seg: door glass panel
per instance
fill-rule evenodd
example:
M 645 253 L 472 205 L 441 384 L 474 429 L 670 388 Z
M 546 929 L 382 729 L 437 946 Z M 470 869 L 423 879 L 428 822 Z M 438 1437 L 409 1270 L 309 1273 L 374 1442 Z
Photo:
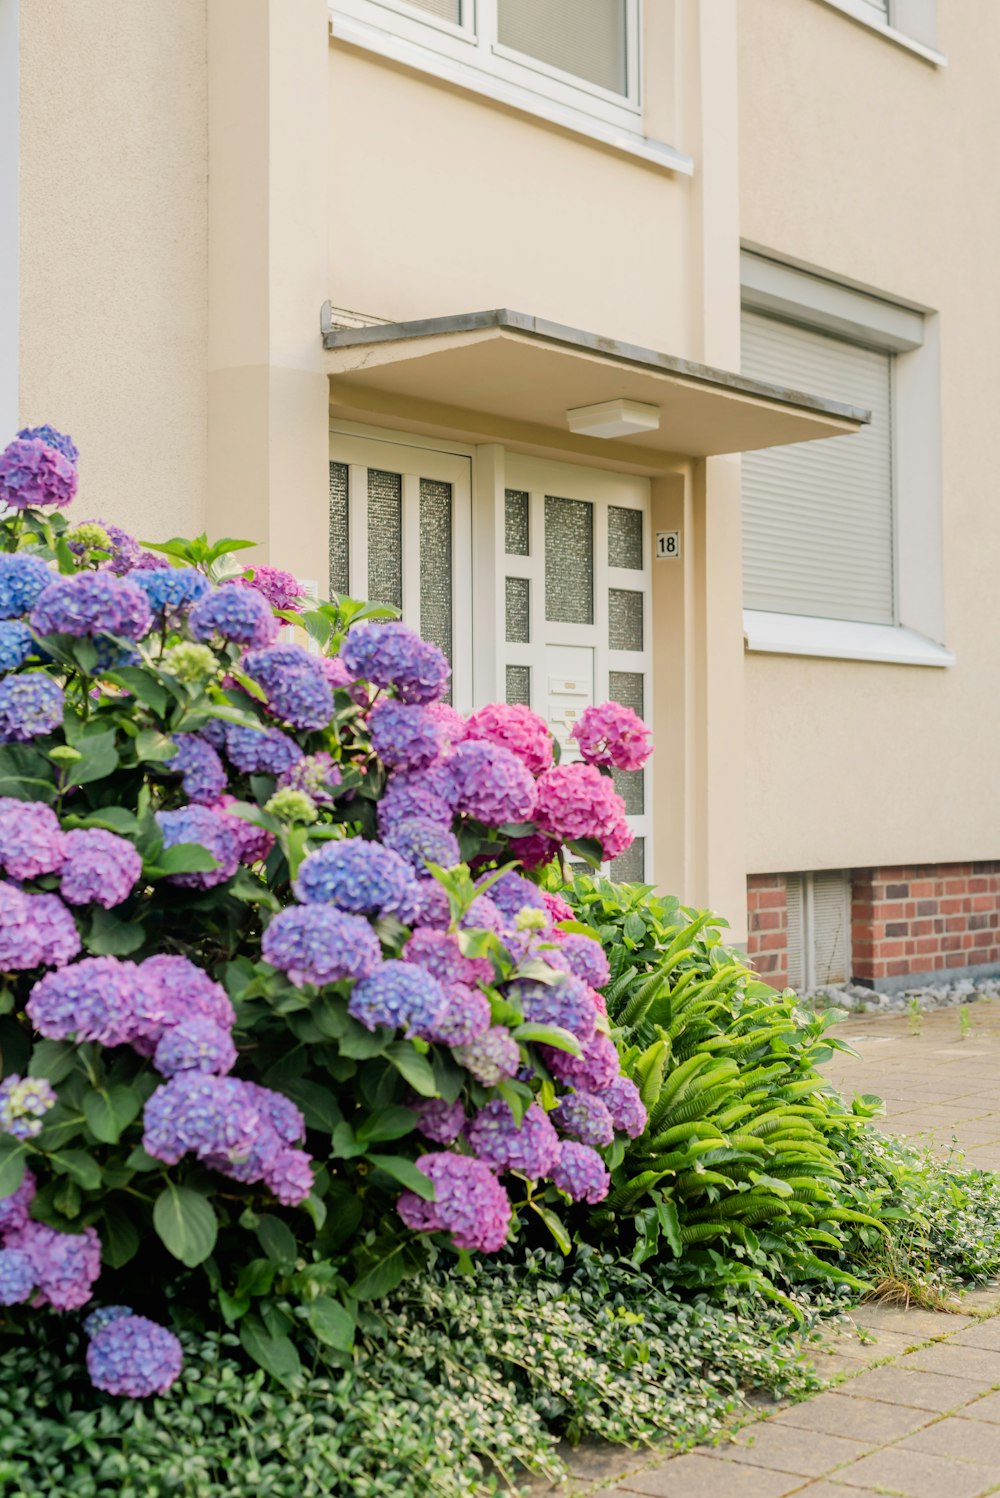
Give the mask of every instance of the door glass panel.
M 421 478 L 419 493 L 420 619 L 422 636 L 438 645 L 449 661 L 453 660 L 452 538 L 453 526 L 452 487 L 450 483 Z
M 370 601 L 402 609 L 402 478 L 400 474 L 372 468 L 368 472 L 368 596 Z
M 530 611 L 529 607 L 530 583 L 529 579 L 507 577 L 505 605 L 506 615 L 506 640 L 510 643 L 530 643 Z
M 507 665 L 506 670 L 506 700 L 508 704 L 518 704 L 530 706 L 530 667 Z
M 556 622 L 592 624 L 594 619 L 594 585 L 593 503 L 585 501 L 545 496 L 545 582 L 546 620 Z
M 609 647 L 616 650 L 639 651 L 643 650 L 643 593 L 631 590 L 609 589 Z
M 643 883 L 645 870 L 644 838 L 638 836 L 626 851 L 610 863 L 610 876 L 613 881 L 625 883 L 634 882 Z
M 609 697 L 614 701 L 633 710 L 640 718 L 644 718 L 644 675 L 640 672 L 609 671 Z
M 529 556 L 529 496 L 527 492 L 508 489 L 505 493 L 505 548 L 507 555 Z
M 349 509 L 348 464 L 331 462 L 329 466 L 329 587 L 331 594 L 349 594 L 350 589 L 349 566 Z
M 439 18 L 453 23 L 457 25 L 461 24 L 461 16 L 462 0 L 408 0 L 408 3 Z
M 608 511 L 608 564 L 613 567 L 641 570 L 643 566 L 642 511 L 609 504 Z
M 627 0 L 498 0 L 498 30 L 500 43 L 619 94 L 627 93 L 626 58 Z

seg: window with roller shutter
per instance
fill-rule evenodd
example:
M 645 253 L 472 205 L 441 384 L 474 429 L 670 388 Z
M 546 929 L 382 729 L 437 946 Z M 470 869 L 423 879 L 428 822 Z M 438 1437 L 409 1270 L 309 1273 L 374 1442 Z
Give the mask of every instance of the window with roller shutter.
M 788 985 L 797 991 L 808 992 L 819 987 L 842 985 L 851 977 L 851 882 L 849 873 L 841 871 L 823 871 L 788 875 L 787 880 L 787 939 Z

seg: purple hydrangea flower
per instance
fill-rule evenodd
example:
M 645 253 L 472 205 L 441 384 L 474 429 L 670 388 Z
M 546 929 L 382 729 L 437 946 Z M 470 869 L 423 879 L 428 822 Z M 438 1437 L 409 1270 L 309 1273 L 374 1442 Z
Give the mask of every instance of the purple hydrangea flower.
M 16 438 L 0 454 L 0 502 L 18 511 L 31 507 L 53 506 L 63 508 L 70 504 L 76 493 L 78 480 L 76 467 L 60 450 L 37 438 Z
M 444 762 L 427 770 L 413 773 L 395 771 L 390 776 L 378 808 L 378 824 L 383 836 L 402 821 L 418 818 L 450 829 L 454 814 L 453 807 L 449 799 L 453 791 L 448 781 Z
M 537 794 L 534 780 L 520 759 L 506 749 L 486 741 L 467 741 L 457 745 L 447 765 L 455 809 L 491 827 L 528 820 L 534 812 Z
M 248 1157 L 261 1126 L 261 1116 L 251 1097 L 238 1080 L 184 1070 L 155 1090 L 145 1104 L 143 1147 L 151 1156 L 168 1164 L 177 1164 L 186 1153 L 234 1162 Z
M 486 1103 L 469 1126 L 467 1133 L 470 1145 L 478 1157 L 500 1171 L 511 1170 L 535 1180 L 547 1176 L 559 1157 L 559 1140 L 550 1118 L 538 1103 L 531 1103 L 519 1124 L 505 1099 L 498 1098 Z
M 432 878 L 417 881 L 413 912 L 412 924 L 440 930 L 449 929 L 452 919 L 451 908 L 445 889 Z M 489 931 L 499 935 L 503 934 L 505 922 L 501 913 L 487 896 L 476 896 L 459 923 L 462 929 Z
M 176 568 L 168 566 L 157 566 L 136 571 L 133 581 L 141 588 L 147 599 L 151 610 L 156 616 L 171 625 L 176 625 L 187 611 L 210 590 L 211 585 L 205 576 L 193 568 Z
M 5 677 L 0 683 L 0 742 L 8 741 L 23 742 L 46 735 L 61 725 L 63 720 L 64 696 L 63 689 L 55 679 L 42 672 L 33 671 L 22 675 Z
M 180 1342 L 173 1333 L 143 1316 L 128 1314 L 105 1324 L 94 1333 L 86 1354 L 87 1369 L 94 1386 L 107 1393 L 135 1398 L 165 1393 L 177 1379 L 181 1371 L 182 1353 Z
M 34 640 L 27 626 L 16 620 L 1 620 L 0 625 L 0 675 L 16 670 L 26 662 L 35 650 Z
M 32 1024 L 44 1038 L 59 1040 L 95 1041 L 109 1047 L 127 1043 L 146 1032 L 160 1020 L 161 1012 L 156 995 L 136 965 L 110 956 L 88 958 L 45 976 L 35 983 L 26 1007 Z
M 284 1206 L 296 1206 L 306 1199 L 312 1191 L 315 1181 L 311 1158 L 305 1150 L 285 1148 L 277 1151 L 264 1165 L 262 1177 L 267 1187 Z
M 227 1032 L 235 1024 L 235 1011 L 224 989 L 205 972 L 183 956 L 159 954 L 146 959 L 139 966 L 139 978 L 150 997 L 150 1004 L 160 1018 L 144 1026 L 143 1035 L 137 1048 L 151 1055 L 155 1044 L 166 1029 L 198 1016 L 206 1018 Z
M 397 1210 L 407 1226 L 422 1232 L 449 1232 L 457 1248 L 493 1252 L 498 1251 L 505 1243 L 512 1213 L 509 1199 L 490 1168 L 481 1160 L 448 1152 L 436 1152 L 419 1157 L 417 1167 L 434 1183 L 435 1201 L 427 1201 L 411 1192 L 403 1192 L 397 1204 Z
M 610 1040 L 604 1033 L 598 1032 L 583 1046 L 582 1058 L 573 1057 L 567 1052 L 546 1046 L 539 1047 L 543 1058 L 554 1076 L 580 1090 L 602 1095 L 620 1074 L 619 1054 Z
M 0 971 L 22 971 L 43 965 L 60 966 L 79 953 L 81 945 L 78 931 L 70 913 L 56 895 L 46 894 L 28 894 L 9 884 L 0 881 Z
M 419 704 L 437 701 L 444 695 L 451 670 L 442 651 L 404 624 L 394 621 L 380 624 L 372 622 L 360 623 L 350 630 L 341 650 L 340 658 L 352 677 L 363 679 L 380 687 L 393 687 L 400 701 Z
M 553 939 L 557 942 L 560 953 L 567 963 L 570 971 L 594 989 L 600 989 L 608 983 L 610 976 L 608 959 L 598 939 L 581 933 L 556 933 Z
M 585 1092 L 572 1092 L 561 1099 L 554 1112 L 553 1116 L 561 1132 L 587 1145 L 594 1147 L 604 1147 L 612 1142 L 614 1135 L 614 1125 L 610 1111 L 598 1096 Z
M 601 1158 L 594 1149 L 585 1144 L 569 1140 L 562 1142 L 557 1163 L 550 1172 L 553 1182 L 574 1201 L 583 1201 L 595 1205 L 607 1196 L 610 1185 L 610 1175 Z
M 236 808 L 239 804 L 236 797 L 225 794 L 213 805 L 212 809 L 228 818 L 238 843 L 240 862 L 249 865 L 265 859 L 272 849 L 275 839 L 270 831 L 243 817 Z
M 385 698 L 377 702 L 368 715 L 368 724 L 373 750 L 387 767 L 409 770 L 419 769 L 434 763 L 439 757 L 444 745 L 444 735 L 441 725 L 425 707 Z
M 346 912 L 372 915 L 393 914 L 405 918 L 412 906 L 415 880 L 411 868 L 398 854 L 380 844 L 355 837 L 327 843 L 306 858 L 300 868 L 294 887 L 297 898 L 305 904 L 329 904 Z
M 319 659 L 300 646 L 293 644 L 281 644 L 265 649 L 248 652 L 243 663 L 245 670 L 260 684 L 267 696 L 267 705 L 270 712 L 299 729 L 318 729 L 328 724 L 333 713 L 333 692 Z
M 175 734 L 173 741 L 178 747 L 177 752 L 167 764 L 170 770 L 181 774 L 185 793 L 190 801 L 201 805 L 210 806 L 217 802 L 225 790 L 228 782 L 227 774 L 219 755 L 209 742 L 197 733 Z
M 45 1114 L 56 1104 L 57 1096 L 50 1082 L 43 1078 L 26 1077 L 22 1079 L 18 1074 L 10 1074 L 0 1085 L 0 1133 L 6 1133 L 22 1140 L 37 1137 L 42 1129 Z
M 42 560 L 28 553 L 22 552 L 12 554 L 0 553 L 0 619 L 20 618 L 30 610 L 42 592 L 53 579 L 53 574 Z
M 31 1261 L 27 1253 L 20 1249 L 5 1247 L 0 1250 L 0 1306 L 8 1306 L 22 1303 L 28 1300 L 35 1288 L 35 1276 Z
M 341 771 L 327 752 L 320 751 L 315 754 L 305 756 L 279 775 L 280 787 L 305 792 L 317 806 L 333 804 L 336 791 L 342 781 Z
M 160 570 L 164 566 L 162 559 L 143 549 L 134 536 L 115 524 L 102 520 L 88 520 L 80 523 L 79 530 L 96 525 L 106 534 L 108 543 L 106 549 L 109 553 L 108 558 L 100 564 L 100 570 L 122 577 L 141 570 Z M 71 551 L 80 556 L 85 554 L 86 548 L 71 538 L 68 542 Z
M 67 435 L 60 432 L 47 423 L 38 427 L 21 429 L 16 434 L 18 439 L 27 440 L 38 440 L 61 453 L 70 463 L 77 464 L 79 457 L 79 451 L 72 439 Z
M 83 1322 L 83 1330 L 88 1337 L 92 1338 L 104 1327 L 121 1318 L 135 1314 L 131 1307 L 122 1305 L 102 1306 L 89 1313 Z
M 465 1126 L 466 1117 L 463 1103 L 460 1099 L 450 1103 L 441 1098 L 425 1099 L 421 1098 L 410 1105 L 417 1117 L 417 1130 L 427 1138 L 440 1145 L 449 1145 L 458 1138 Z
M 566 973 L 550 984 L 530 979 L 516 980 L 506 986 L 506 994 L 521 1007 L 525 1021 L 538 1024 L 559 1026 L 573 1034 L 585 1045 L 595 1034 L 597 1013 L 587 985 Z
M 421 876 L 427 875 L 427 863 L 433 863 L 445 868 L 450 868 L 462 861 L 458 841 L 448 829 L 437 822 L 424 817 L 413 817 L 398 821 L 390 827 L 384 838 L 385 845 L 400 855 Z
M 205 889 L 215 887 L 232 877 L 239 864 L 239 844 L 228 817 L 203 806 L 191 805 L 172 811 L 157 811 L 155 818 L 163 836 L 164 850 L 182 844 L 195 844 L 205 848 L 216 861 L 218 867 L 205 871 L 173 874 L 168 876 L 168 882 L 188 888 Z
M 422 1035 L 432 1028 L 445 1003 L 444 991 L 437 979 L 424 970 L 397 960 L 390 960 L 383 963 L 368 976 L 355 984 L 348 1005 L 348 1012 L 369 1030 L 382 1026 L 391 1029 L 402 1028 L 409 1033 Z
M 462 952 L 455 933 L 417 926 L 403 949 L 403 961 L 418 965 L 435 976 L 441 984 L 448 986 L 454 984 L 474 985 L 479 982 L 489 983 L 493 976 L 493 966 L 486 958 L 467 958 Z
M 548 915 L 541 889 L 514 871 L 507 871 L 488 885 L 487 893 L 496 906 L 509 918 L 513 919 L 521 909 L 528 908 L 545 912 L 547 919 Z
M 63 1232 L 30 1219 L 23 1227 L 7 1235 L 5 1247 L 23 1252 L 29 1260 L 38 1296 L 37 1304 L 50 1306 L 58 1310 L 77 1310 L 89 1300 L 101 1268 L 101 1253 L 100 1240 L 95 1229 L 88 1226 L 79 1234 Z
M 445 1006 L 425 1035 L 426 1039 L 454 1047 L 467 1046 L 487 1032 L 491 1025 L 492 1013 L 489 1001 L 480 990 L 458 982 L 445 987 Z
M 507 1029 L 500 1026 L 493 1026 L 467 1044 L 458 1045 L 453 1048 L 454 1057 L 475 1078 L 486 1086 L 495 1086 L 499 1081 L 516 1075 L 520 1065 L 520 1053 L 518 1045 Z
M 154 1065 L 163 1076 L 171 1077 L 181 1072 L 192 1072 L 221 1075 L 228 1073 L 235 1064 L 237 1052 L 229 1032 L 204 1015 L 193 1015 L 166 1029 L 158 1041 L 154 1055 Z
M 119 578 L 107 572 L 84 572 L 51 580 L 34 605 L 30 618 L 33 629 L 42 635 L 55 633 L 78 637 L 106 634 L 138 641 L 150 630 L 152 619 L 149 604 L 141 588 L 128 578 Z
M 270 644 L 277 634 L 278 624 L 266 599 L 257 590 L 235 587 L 220 587 L 202 596 L 193 607 L 187 620 L 193 639 L 206 643 L 218 639 L 250 647 L 262 647 Z
M 240 725 L 228 725 L 225 737 L 226 753 L 235 767 L 244 773 L 264 773 L 277 776 L 286 772 L 303 757 L 303 752 L 295 741 L 277 729 L 255 729 Z
M 325 906 L 283 909 L 269 924 L 262 938 L 262 955 L 267 962 L 285 973 L 294 985 L 313 984 L 319 987 L 346 979 L 367 977 L 381 962 L 381 948 L 378 938 L 366 920 Z
M 61 870 L 60 891 L 63 899 L 73 905 L 94 903 L 108 909 L 123 903 L 135 887 L 142 873 L 142 859 L 133 845 L 124 838 L 103 829 L 72 830 L 63 836 L 64 859 Z
M 638 1087 L 629 1077 L 617 1076 L 606 1088 L 600 1097 L 608 1110 L 615 1128 L 624 1132 L 631 1138 L 637 1138 L 643 1133 L 647 1122 L 647 1113 L 641 1099 Z
M 58 818 L 50 807 L 40 802 L 33 802 L 4 797 L 0 799 L 0 867 L 14 880 L 28 880 L 60 870 L 65 853 L 65 836 L 62 832 Z
M 286 1097 L 260 1085 L 236 1079 L 199 1077 L 199 1082 L 216 1084 L 214 1088 L 189 1088 L 179 1095 L 186 1131 L 181 1138 L 171 1137 L 161 1124 L 161 1113 L 156 1114 L 154 1136 L 159 1147 L 174 1153 L 180 1145 L 195 1152 L 207 1164 L 243 1184 L 262 1180 L 284 1205 L 297 1205 L 311 1192 L 314 1180 L 309 1155 L 291 1146 L 305 1133 L 302 1112 Z M 240 1115 L 244 1143 L 235 1142 L 216 1112 L 229 1107 Z M 158 1092 L 169 1091 L 188 1078 L 197 1078 L 195 1073 L 183 1073 Z M 148 1130 L 150 1114 L 147 1104 L 146 1117 Z
M 253 588 L 264 596 L 273 609 L 299 612 L 302 589 L 298 579 L 286 570 L 266 565 L 254 565 L 252 575 L 228 580 L 226 585 Z
M 13 1193 L 0 1199 L 0 1235 L 9 1234 L 23 1227 L 28 1221 L 28 1210 L 37 1190 L 37 1180 L 30 1170 L 26 1170 L 19 1185 Z

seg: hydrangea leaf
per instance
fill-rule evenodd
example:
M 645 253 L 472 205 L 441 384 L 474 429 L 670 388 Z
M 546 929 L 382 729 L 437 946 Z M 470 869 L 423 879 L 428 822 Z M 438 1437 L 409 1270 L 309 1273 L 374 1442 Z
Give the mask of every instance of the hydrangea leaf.
M 258 1365 L 284 1385 L 291 1386 L 301 1377 L 301 1363 L 294 1345 L 287 1336 L 271 1336 L 255 1317 L 247 1316 L 240 1322 L 240 1339 L 245 1351 Z
M 306 1304 L 306 1319 L 318 1340 L 341 1351 L 349 1351 L 353 1345 L 355 1325 L 350 1312 L 339 1302 L 328 1296 L 320 1296 Z
M 87 952 L 96 955 L 126 956 L 142 946 L 147 936 L 142 925 L 132 921 L 121 920 L 112 912 L 95 907 L 90 928 L 84 939 Z
M 287 1273 L 293 1271 L 298 1255 L 298 1249 L 295 1237 L 288 1225 L 275 1215 L 267 1214 L 260 1217 L 256 1229 L 256 1235 L 267 1258 L 276 1264 L 280 1271 Z
M 155 878 L 173 874 L 211 871 L 219 867 L 218 862 L 208 850 L 199 844 L 191 843 L 178 843 L 167 849 L 161 850 L 156 856 L 155 864 L 146 868 L 145 872 L 150 877 Z
M 556 1213 L 535 1200 L 531 1200 L 530 1205 L 548 1229 L 562 1253 L 568 1255 L 572 1248 L 572 1242 L 564 1226 Z
M 42 801 L 50 803 L 55 799 L 56 789 L 53 779 L 53 768 L 46 757 L 33 748 L 19 745 L 0 746 L 0 797 L 29 801 Z
M 554 1048 L 580 1058 L 582 1052 L 579 1040 L 569 1031 L 559 1026 L 530 1022 L 519 1024 L 512 1032 L 514 1038 L 520 1041 L 546 1044 Z
M 218 1225 L 214 1209 L 204 1196 L 190 1188 L 169 1182 L 154 1204 L 153 1221 L 158 1235 L 170 1253 L 191 1269 L 206 1259 L 215 1247 Z
M 365 1157 L 377 1168 L 383 1170 L 404 1187 L 426 1200 L 434 1200 L 435 1190 L 433 1184 L 423 1172 L 418 1169 L 414 1162 L 404 1157 L 390 1156 L 379 1154 L 369 1154 Z
M 141 1098 L 134 1090 L 120 1083 L 107 1090 L 90 1090 L 83 1097 L 83 1109 L 89 1129 L 99 1141 L 110 1144 L 117 1143 L 123 1131 L 137 1116 L 141 1107 Z
M 86 1151 L 77 1149 L 49 1153 L 49 1161 L 57 1171 L 68 1175 L 86 1190 L 97 1190 L 101 1184 L 101 1171 L 97 1161 Z
M 427 1057 L 418 1053 L 408 1041 L 398 1039 L 388 1046 L 384 1053 L 386 1057 L 416 1092 L 425 1097 L 437 1097 L 437 1086 L 432 1066 Z
M 400 1138 L 412 1132 L 416 1125 L 416 1115 L 413 1110 L 400 1105 L 391 1105 L 370 1114 L 357 1129 L 357 1139 L 366 1145 Z
M 102 1219 L 97 1224 L 102 1242 L 102 1259 L 110 1268 L 120 1268 L 134 1257 L 140 1246 L 140 1234 L 128 1212 L 118 1204 L 111 1202 L 105 1207 Z
M 0 1135 L 0 1199 L 12 1195 L 20 1185 L 24 1175 L 27 1161 L 27 1146 L 25 1142 L 15 1139 L 12 1135 Z
M 122 687 L 135 699 L 151 709 L 158 717 L 162 717 L 166 712 L 169 700 L 168 693 L 149 671 L 140 667 L 120 667 L 106 674 L 106 679 Z
M 76 743 L 81 757 L 67 768 L 64 784 L 68 786 L 82 785 L 105 779 L 112 774 L 118 766 L 119 758 L 115 745 L 116 734 L 112 729 L 82 738 Z

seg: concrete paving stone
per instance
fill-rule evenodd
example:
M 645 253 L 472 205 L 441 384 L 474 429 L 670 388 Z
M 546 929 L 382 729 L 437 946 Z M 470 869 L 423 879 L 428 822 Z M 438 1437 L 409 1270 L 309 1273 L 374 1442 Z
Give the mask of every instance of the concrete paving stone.
M 725 1463 L 693 1453 L 675 1459 L 664 1466 L 619 1481 L 616 1492 L 647 1495 L 647 1498 L 783 1498 L 800 1490 L 804 1484 L 801 1476 L 769 1471 L 759 1468 Z M 963 1495 L 950 1494 L 948 1498 L 963 1498 Z
M 726 1462 L 735 1462 L 808 1477 L 819 1477 L 871 1451 L 876 1442 L 854 1440 L 814 1430 L 805 1430 L 771 1420 L 743 1428 L 733 1441 L 702 1453 Z
M 930 1412 L 943 1413 L 961 1409 L 984 1393 L 982 1383 L 963 1378 L 903 1369 L 894 1363 L 862 1372 L 843 1389 L 853 1398 L 868 1399 Z
M 985 1349 L 963 1346 L 949 1341 L 936 1343 L 906 1354 L 900 1361 L 900 1366 L 925 1371 L 981 1381 L 983 1386 L 1000 1386 L 1000 1353 Z
M 837 1482 L 846 1486 L 900 1495 L 904 1498 L 980 1498 L 989 1493 L 1000 1477 L 998 1470 L 962 1464 L 921 1451 L 906 1450 L 894 1445 L 874 1453 L 837 1473 Z
M 991 1392 L 978 1400 L 968 1405 L 961 1413 L 968 1418 L 1000 1425 L 1000 1392 Z
M 988 1320 L 979 1322 L 964 1328 L 954 1337 L 949 1339 L 949 1343 L 1000 1352 L 1000 1318 L 995 1317 Z
M 960 1303 L 963 1308 L 980 1313 L 995 1314 L 1000 1307 L 1000 1286 L 994 1284 L 967 1291 L 960 1296 Z
M 974 1323 L 974 1318 L 969 1314 L 942 1312 L 917 1307 L 905 1308 L 883 1305 L 877 1303 L 862 1304 L 850 1313 L 852 1319 L 856 1324 L 875 1330 L 880 1333 L 886 1331 L 910 1337 L 911 1341 L 947 1336 Z
M 897 1448 L 931 1453 L 961 1463 L 970 1463 L 978 1467 L 991 1469 L 996 1481 L 1000 1481 L 1000 1426 L 966 1417 L 964 1411 L 962 1416 L 953 1416 L 926 1427 L 899 1442 Z
M 797 1498 L 822 1498 L 883 1498 L 884 1490 L 859 1488 L 854 1486 L 848 1487 L 832 1481 L 822 1479 L 799 1490 L 794 1497 Z
M 852 1382 L 848 1382 L 836 1390 L 828 1391 L 794 1405 L 774 1418 L 774 1423 L 792 1425 L 802 1429 L 822 1432 L 874 1445 L 896 1440 L 921 1428 L 931 1417 L 928 1412 L 903 1406 L 851 1397 Z

